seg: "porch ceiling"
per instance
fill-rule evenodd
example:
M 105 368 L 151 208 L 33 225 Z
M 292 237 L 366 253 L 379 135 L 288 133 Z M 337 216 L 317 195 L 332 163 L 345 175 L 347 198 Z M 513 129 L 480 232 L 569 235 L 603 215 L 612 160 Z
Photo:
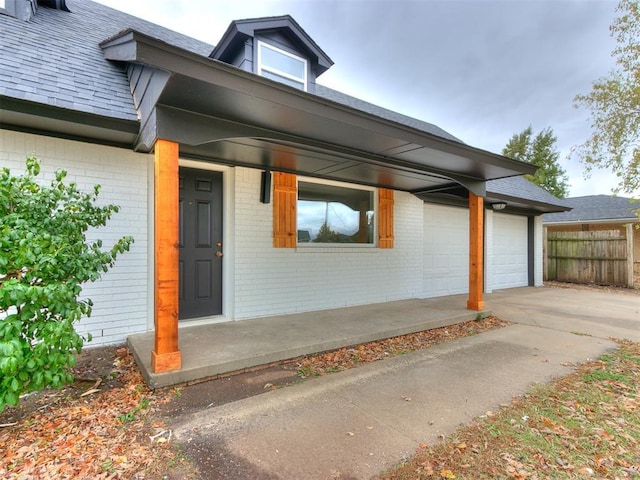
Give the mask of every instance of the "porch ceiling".
M 160 72 L 141 93 L 132 80 L 132 85 L 142 118 L 142 132 L 135 147 L 143 152 L 151 150 L 157 138 L 179 142 L 181 155 L 230 164 L 293 172 L 305 175 L 383 186 L 405 191 L 422 192 L 460 184 L 477 194 L 484 195 L 484 181 L 535 172 L 535 167 L 393 122 L 272 81 L 223 63 L 172 46 L 129 29 L 101 45 L 107 59 L 126 62 Z

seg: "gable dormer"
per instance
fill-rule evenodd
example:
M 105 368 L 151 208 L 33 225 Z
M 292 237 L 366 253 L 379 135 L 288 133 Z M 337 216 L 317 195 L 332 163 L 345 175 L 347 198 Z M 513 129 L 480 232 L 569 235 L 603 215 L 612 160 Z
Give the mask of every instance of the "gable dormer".
M 315 79 L 332 66 L 333 62 L 295 21 L 290 15 L 233 21 L 209 57 L 234 65 L 239 68 L 306 91 L 315 92 Z
M 39 6 L 44 6 L 68 12 L 70 11 L 66 5 L 66 0 L 0 0 L 0 13 L 26 21 L 30 21 L 36 13 Z

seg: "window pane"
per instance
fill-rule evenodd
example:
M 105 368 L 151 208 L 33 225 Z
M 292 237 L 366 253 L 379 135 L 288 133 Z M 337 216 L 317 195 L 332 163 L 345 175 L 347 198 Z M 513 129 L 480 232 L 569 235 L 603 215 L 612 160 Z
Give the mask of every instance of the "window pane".
M 373 244 L 374 217 L 373 198 L 373 191 L 307 182 L 299 182 L 298 187 L 297 221 L 298 237 L 298 243 L 340 243 Z
M 261 46 L 261 63 L 263 67 L 266 66 L 280 71 L 301 79 L 304 79 L 305 75 L 305 62 L 300 59 L 286 55 L 274 50 L 263 44 Z
M 288 85 L 299 89 L 304 90 L 304 84 L 301 80 L 300 82 L 287 78 L 265 70 L 262 71 L 262 76 L 270 79 L 275 80 Z

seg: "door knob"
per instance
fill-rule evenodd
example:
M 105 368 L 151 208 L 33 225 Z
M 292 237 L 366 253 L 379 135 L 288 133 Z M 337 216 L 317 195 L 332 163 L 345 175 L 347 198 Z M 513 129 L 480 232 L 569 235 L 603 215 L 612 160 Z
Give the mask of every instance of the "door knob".
M 224 254 L 220 251 L 216 251 L 215 255 L 217 256 L 215 257 L 222 257 L 223 255 Z

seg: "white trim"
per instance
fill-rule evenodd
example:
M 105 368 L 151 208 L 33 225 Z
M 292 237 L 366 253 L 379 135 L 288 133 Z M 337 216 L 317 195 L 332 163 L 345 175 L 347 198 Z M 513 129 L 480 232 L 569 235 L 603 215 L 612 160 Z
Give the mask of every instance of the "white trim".
M 544 229 L 541 215 L 539 215 L 534 217 L 534 253 L 533 265 L 534 267 L 534 287 L 540 287 L 544 285 L 543 278 L 544 274 L 543 270 L 544 264 L 544 240 Z
M 296 236 L 296 251 L 298 248 L 305 249 L 311 249 L 326 248 L 331 249 L 340 248 L 357 249 L 355 248 L 368 249 L 378 249 L 378 202 L 379 204 L 378 194 L 379 188 L 365 185 L 354 184 L 346 182 L 327 180 L 311 177 L 296 176 L 296 197 L 298 196 L 299 188 L 298 186 L 301 181 L 307 183 L 312 183 L 351 189 L 356 190 L 370 191 L 374 194 L 372 203 L 374 215 L 373 216 L 374 223 L 373 228 L 373 238 L 371 243 L 329 243 L 305 242 L 299 243 Z M 297 231 L 297 211 L 296 213 L 296 233 Z M 295 201 L 298 202 L 298 197 Z
M 307 92 L 308 82 L 308 76 L 307 72 L 308 68 L 308 63 L 306 59 L 297 55 L 293 54 L 261 40 L 258 40 L 257 57 L 257 71 L 258 75 L 263 76 L 262 74 L 263 70 L 296 82 L 301 83 L 303 87 L 302 90 Z M 289 57 L 302 62 L 304 67 L 303 72 L 303 77 L 301 78 L 288 73 L 268 65 L 263 65 L 262 60 L 262 46 L 275 52 Z
M 148 241 L 147 246 L 148 270 L 147 293 L 147 328 L 149 332 L 155 330 L 155 159 L 154 155 L 150 155 L 147 165 L 147 198 L 148 206 L 147 237 Z
M 636 223 L 640 221 L 637 217 L 626 217 L 628 218 L 605 219 L 583 220 L 563 221 L 551 222 L 547 221 L 543 221 L 544 226 L 567 226 L 571 225 L 594 224 L 619 224 Z
M 484 257 L 483 261 L 484 269 L 484 277 L 483 281 L 484 293 L 488 294 L 493 293 L 493 279 L 495 274 L 494 261 L 494 210 L 487 207 L 484 211 Z
M 234 208 L 235 169 L 222 165 L 183 159 L 179 159 L 179 166 L 181 167 L 212 171 L 222 172 L 223 176 L 223 251 L 224 257 L 222 273 L 222 315 L 198 318 L 193 320 L 185 320 L 179 323 L 179 327 L 227 322 L 234 318 L 235 278 L 234 274 L 235 270 L 235 242 L 234 233 L 235 229 Z

